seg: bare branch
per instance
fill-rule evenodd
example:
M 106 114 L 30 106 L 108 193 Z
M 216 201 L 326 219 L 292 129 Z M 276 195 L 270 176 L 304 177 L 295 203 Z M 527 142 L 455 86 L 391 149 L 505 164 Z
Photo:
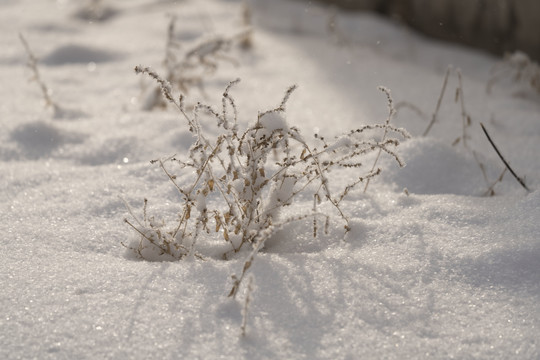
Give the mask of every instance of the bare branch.
M 510 166 L 501 153 L 490 136 L 485 127 L 481 122 L 480 124 L 482 128 L 482 129 L 488 140 L 506 167 L 514 177 L 527 192 L 531 192 L 531 191 L 526 185 L 523 179 L 520 178 L 514 171 Z

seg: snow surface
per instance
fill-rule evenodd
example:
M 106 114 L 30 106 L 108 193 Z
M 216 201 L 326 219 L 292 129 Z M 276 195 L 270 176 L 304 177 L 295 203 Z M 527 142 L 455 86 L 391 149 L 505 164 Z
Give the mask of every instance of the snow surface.
M 428 119 L 403 106 L 393 122 L 414 135 L 397 149 L 409 166 L 399 169 L 389 157 L 379 161 L 384 173 L 372 180 L 366 194 L 359 188 L 350 193 L 342 208 L 351 216 L 352 230 L 345 235 L 339 218 L 332 219 L 328 234 L 312 239 L 310 221 L 291 223 L 274 236 L 250 268 L 255 283 L 247 313 L 246 336 L 241 335 L 245 290 L 234 300 L 226 297 L 232 285 L 231 275 L 241 273 L 247 251 L 227 261 L 212 258 L 174 262 L 133 261 L 122 245 L 137 237 L 122 220 L 129 215 L 120 196 L 141 216 L 143 199 L 149 198 L 149 211 L 165 219 L 174 219 L 179 207 L 177 193 L 161 170 L 148 160 L 186 152 L 193 139 L 175 110 L 141 111 L 141 78 L 132 71 L 138 63 L 161 71 L 169 13 L 178 16 L 176 36 L 184 44 L 210 34 L 232 34 L 242 27 L 240 0 L 147 0 L 103 1 L 108 8 L 102 21 L 87 21 L 82 2 L 66 0 L 3 0 L 0 4 L 0 123 L 1 273 L 0 359 L 235 359 L 540 359 L 540 193 L 537 189 L 540 182 L 540 96 L 510 82 L 496 83 L 491 94 L 485 93 L 491 70 L 500 60 L 478 52 L 428 40 L 386 20 L 367 14 L 335 14 L 337 32 L 327 31 L 333 11 L 304 2 L 252 0 L 254 23 L 253 49 L 233 49 L 231 55 L 239 63 L 221 62 L 217 73 L 206 81 L 205 96 L 196 90 L 189 93 L 186 102 L 202 101 L 217 108 L 225 85 L 239 76 L 243 81 L 231 91 L 237 102 L 241 124 L 254 123 L 258 112 L 276 108 L 289 85 L 300 85 L 287 104 L 287 120 L 307 137 L 316 132 L 328 138 L 369 123 L 383 123 L 387 116 L 386 97 L 376 89 L 380 84 L 391 89 L 395 102 L 413 104 L 431 117 L 449 64 L 462 69 L 465 106 L 472 119 L 468 143 L 485 166 L 490 182 L 504 169 L 479 128 L 482 121 L 514 168 L 533 191 L 527 194 L 508 173 L 495 187 L 495 197 L 482 197 L 488 186 L 471 151 L 452 143 L 462 133 L 460 105 L 453 100 L 458 77 L 451 75 L 439 118 L 428 137 L 421 136 Z M 46 110 L 37 84 L 26 81 L 31 75 L 17 32 L 22 32 L 40 61 L 39 70 L 61 111 Z M 329 174 L 332 184 L 343 185 L 357 176 L 353 169 Z M 291 216 L 312 207 L 312 199 L 302 200 L 283 210 Z M 192 174 L 177 174 L 180 182 Z M 372 157 L 364 163 L 371 169 Z

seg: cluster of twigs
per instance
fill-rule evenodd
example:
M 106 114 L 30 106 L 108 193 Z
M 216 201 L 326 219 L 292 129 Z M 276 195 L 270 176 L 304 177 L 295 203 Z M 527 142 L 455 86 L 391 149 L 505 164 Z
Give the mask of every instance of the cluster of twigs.
M 486 89 L 490 94 L 494 85 L 504 80 L 509 78 L 513 83 L 524 84 L 537 93 L 540 94 L 540 65 L 529 58 L 527 54 L 518 51 L 514 53 L 505 55 L 504 59 L 491 70 L 493 75 L 488 83 Z
M 76 12 L 75 16 L 83 20 L 92 22 L 96 21 L 98 22 L 105 21 L 115 15 L 115 10 L 105 5 L 104 0 L 87 0 L 85 5 L 84 5 Z
M 247 28 L 231 36 L 217 35 L 205 38 L 187 48 L 183 49 L 182 45 L 175 38 L 175 34 L 176 16 L 171 16 L 167 32 L 167 37 L 163 65 L 165 69 L 165 79 L 177 90 L 184 94 L 188 94 L 191 89 L 196 88 L 204 95 L 204 79 L 215 73 L 220 63 L 225 61 L 237 66 L 237 62 L 229 53 L 234 43 L 237 42 L 242 46 L 246 48 L 251 45 L 250 35 L 251 29 Z M 142 105 L 143 110 L 150 110 L 156 107 L 165 107 L 168 103 L 160 96 L 161 90 L 159 87 L 155 87 L 148 94 Z M 250 16 L 248 10 L 244 10 L 247 12 L 246 19 Z
M 202 233 L 218 233 L 228 245 L 228 250 L 223 256 L 239 251 L 247 245 L 251 246 L 256 253 L 275 230 L 292 221 L 313 217 L 314 227 L 313 232 L 316 237 L 318 219 L 325 218 L 328 224 L 328 217 L 318 210 L 319 203 L 328 202 L 342 220 L 346 231 L 350 229 L 348 217 L 343 212 L 340 205 L 349 192 L 357 185 L 379 174 L 381 170 L 375 167 L 357 177 L 340 191 L 331 191 L 328 175 L 333 168 L 348 168 L 359 169 L 362 165 L 359 159 L 369 153 L 378 151 L 387 153 L 395 159 L 400 166 L 405 165 L 394 150 L 399 142 L 391 133 L 403 138 L 410 137 L 405 130 L 394 127 L 389 123 L 394 111 L 388 90 L 381 88 L 389 98 L 389 118 L 384 124 L 367 125 L 329 141 L 317 135 L 314 140 L 319 147 L 312 147 L 302 136 L 298 128 L 289 125 L 285 118 L 286 103 L 296 87 L 292 86 L 286 92 L 280 104 L 275 108 L 258 114 L 256 121 L 244 130 L 240 130 L 237 107 L 229 90 L 240 81 L 232 81 L 224 91 L 220 111 L 199 103 L 194 108 L 192 113 L 188 114 L 183 103 L 183 97 L 174 98 L 170 84 L 151 69 L 138 66 L 135 72 L 145 74 L 157 81 L 165 98 L 179 110 L 195 140 L 188 153 L 188 159 L 170 158 L 153 160 L 160 167 L 177 190 L 182 200 L 182 209 L 177 222 L 171 229 L 164 230 L 164 224 L 135 220 L 135 224 L 126 220 L 140 235 L 139 245 L 133 248 L 140 257 L 145 257 L 146 252 L 150 250 L 173 259 L 180 259 L 195 253 L 194 246 Z M 287 219 L 281 215 L 281 210 L 292 203 L 297 195 L 312 191 L 314 202 L 312 211 Z M 180 184 L 172 168 L 193 169 L 195 176 L 189 184 Z M 220 135 L 212 137 L 205 133 L 201 124 L 203 116 L 213 118 Z M 236 279 L 239 285 L 251 264 L 248 260 L 240 278 Z M 385 133 L 377 140 L 364 135 L 379 132 Z
M 465 102 L 465 97 L 463 87 L 462 74 L 460 69 L 453 69 L 450 65 L 446 70 L 442 86 L 436 105 L 435 109 L 425 130 L 421 136 L 427 136 L 439 118 L 439 113 L 443 99 L 445 95 L 450 75 L 455 72 L 458 80 L 458 85 L 455 91 L 455 102 L 460 104 L 462 124 L 462 133 L 452 142 L 453 147 L 461 143 L 466 150 L 470 151 L 483 175 L 487 188 L 483 195 L 490 196 L 496 195 L 494 189 L 497 184 L 502 181 L 507 169 L 528 192 L 529 190 L 522 179 L 515 174 L 499 151 L 487 132 L 483 124 L 480 123 L 484 133 L 499 156 L 505 165 L 505 167 L 500 174 L 495 180 L 490 180 L 487 174 L 486 167 L 475 150 L 469 146 L 470 137 L 468 133 L 473 124 L 472 118 L 466 109 Z M 406 102 L 402 102 L 397 105 L 397 108 L 408 108 L 424 118 L 429 119 L 424 112 L 413 104 Z

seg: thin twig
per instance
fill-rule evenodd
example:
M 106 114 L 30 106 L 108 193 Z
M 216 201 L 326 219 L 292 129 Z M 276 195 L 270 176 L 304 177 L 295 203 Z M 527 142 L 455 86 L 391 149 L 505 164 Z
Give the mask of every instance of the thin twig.
M 485 127 L 481 122 L 480 124 L 488 140 L 506 167 L 515 178 L 520 184 L 527 192 L 531 192 L 531 190 L 527 187 L 525 183 L 513 170 L 500 152 L 487 131 Z
M 436 108 L 432 116 L 432 118 L 422 136 L 424 137 L 428 134 L 435 122 L 442 102 L 447 85 L 448 80 L 450 72 L 452 68 L 453 67 L 449 66 L 446 71 L 445 77 L 443 83 L 443 84 L 440 95 L 437 102 Z
M 28 57 L 27 66 L 33 73 L 33 79 L 38 85 L 41 91 L 43 97 L 45 101 L 45 106 L 49 106 L 53 108 L 53 110 L 58 111 L 58 106 L 51 98 L 49 89 L 41 78 L 38 67 L 37 66 L 38 62 L 38 58 L 34 54 L 31 49 L 26 39 L 21 32 L 19 34 L 19 38 L 25 49 Z
M 428 115 L 423 112 L 419 107 L 412 103 L 404 101 L 403 101 L 401 102 L 400 102 L 395 105 L 396 113 L 397 114 L 399 113 L 400 109 L 405 108 L 403 109 L 408 109 L 415 113 L 422 118 L 427 121 L 428 119 Z
M 464 95 L 462 81 L 462 77 L 461 70 L 458 68 L 456 72 L 458 76 L 458 82 L 459 86 L 456 92 L 456 97 L 459 97 L 461 108 L 462 123 L 463 129 L 462 128 L 463 134 L 462 132 L 463 146 L 468 150 L 467 139 L 468 137 L 466 131 L 467 127 L 470 126 L 471 120 L 465 109 L 464 99 Z
M 382 143 L 385 141 L 388 134 L 388 127 L 391 120 L 395 116 L 396 111 L 393 105 L 393 100 L 391 96 L 390 92 L 387 88 L 380 86 L 379 89 L 380 91 L 384 92 L 387 97 L 388 109 L 389 112 L 386 120 L 384 124 L 384 133 L 381 142 Z M 383 147 L 379 147 L 379 150 L 376 157 L 371 170 L 370 173 L 374 173 L 376 166 L 382 152 Z M 364 189 L 364 193 L 366 193 L 371 179 L 371 177 L 367 177 L 367 180 Z
M 505 174 L 506 174 L 507 168 L 505 167 L 497 179 L 490 185 L 488 189 L 483 195 L 484 196 L 492 196 L 495 194 L 494 191 L 494 187 L 495 187 L 497 183 L 501 182 Z

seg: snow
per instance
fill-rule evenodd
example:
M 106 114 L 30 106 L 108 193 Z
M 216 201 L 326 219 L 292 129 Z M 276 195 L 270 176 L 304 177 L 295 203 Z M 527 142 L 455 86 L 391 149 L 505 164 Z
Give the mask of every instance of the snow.
M 327 26 L 332 11 L 305 2 L 253 0 L 253 49 L 232 49 L 229 55 L 239 63 L 221 62 L 215 74 L 206 80 L 204 94 L 195 89 L 186 95 L 186 104 L 206 103 L 220 110 L 220 97 L 229 82 L 239 77 L 243 80 L 230 91 L 236 101 L 241 125 L 253 124 L 258 113 L 277 108 L 288 86 L 299 85 L 287 103 L 287 124 L 299 128 L 306 139 L 315 132 L 329 139 L 367 124 L 384 123 L 388 113 L 385 95 L 376 89 L 381 85 L 391 89 L 394 102 L 414 104 L 425 116 L 403 107 L 391 122 L 414 135 L 396 149 L 408 166 L 401 169 L 384 153 L 377 166 L 383 170 L 364 194 L 362 185 L 351 192 L 341 206 L 350 219 L 351 230 L 345 234 L 341 218 L 332 216 L 327 233 L 321 218 L 318 238 L 313 238 L 312 217 L 285 225 L 268 241 L 249 269 L 256 285 L 250 293 L 244 285 L 236 299 L 228 298 L 232 274 L 240 275 L 249 250 L 225 260 L 214 257 L 158 262 L 134 260 L 124 248 L 138 236 L 123 220 L 130 217 L 123 198 L 141 220 L 144 197 L 157 223 L 176 220 L 181 197 L 162 170 L 148 161 L 187 152 L 194 139 L 176 110 L 141 111 L 141 77 L 132 70 L 137 63 L 161 71 L 169 13 L 178 16 L 177 35 L 182 44 L 215 34 L 232 35 L 243 29 L 240 0 L 138 0 L 107 2 L 103 19 L 90 21 L 83 3 L 75 1 L 4 0 L 0 4 L 1 23 L 0 88 L 0 213 L 0 285 L 0 359 L 150 359 L 354 359 L 539 359 L 540 355 L 540 167 L 540 95 L 522 83 L 499 81 L 487 92 L 491 69 L 502 60 L 475 51 L 429 40 L 375 15 L 336 13 L 336 32 L 329 33 Z M 462 134 L 461 108 L 453 99 L 458 77 L 451 75 L 438 119 L 427 137 L 421 136 L 436 105 L 446 68 L 450 64 L 462 71 L 465 106 L 474 123 L 467 129 L 469 149 L 452 142 Z M 528 194 L 508 173 L 494 186 L 495 197 L 481 196 L 504 168 L 478 126 L 483 121 L 503 154 L 532 191 Z M 39 61 L 40 74 L 60 112 L 45 108 L 38 85 L 32 81 L 18 33 L 22 32 Z M 225 248 L 220 234 L 210 234 L 193 245 L 202 253 L 216 253 Z M 305 196 L 281 211 L 284 217 L 310 213 L 314 198 Z M 330 186 L 343 186 L 359 176 L 354 168 L 329 173 Z M 286 123 L 274 113 L 264 124 L 271 130 Z M 179 183 L 192 178 L 191 169 L 177 174 Z M 364 166 L 370 170 L 375 156 L 366 157 Z M 215 199 L 197 199 L 199 208 Z M 487 183 L 476 160 L 485 165 Z

